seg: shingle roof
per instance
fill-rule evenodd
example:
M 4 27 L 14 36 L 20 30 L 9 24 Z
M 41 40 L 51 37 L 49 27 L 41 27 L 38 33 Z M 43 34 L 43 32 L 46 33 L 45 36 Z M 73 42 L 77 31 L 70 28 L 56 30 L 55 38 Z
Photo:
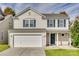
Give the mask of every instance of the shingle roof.
M 25 32 L 31 33 L 29 32 L 33 33 L 37 32 L 36 33 L 40 32 L 38 33 L 45 32 L 47 31 L 44 29 L 10 29 L 9 32 L 14 33 L 27 33 Z
M 70 18 L 66 15 L 62 14 L 42 14 L 45 15 L 47 18 L 48 20 L 49 18 L 52 19 L 65 19 Z
M 65 14 L 65 12 L 60 12 L 59 14 L 51 13 L 49 14 L 48 12 L 47 14 L 41 13 L 38 11 L 30 7 L 27 8 L 23 10 L 15 16 L 15 17 L 19 16 L 24 13 L 28 11 L 29 10 L 31 10 L 39 14 L 40 15 L 47 17 L 49 20 L 49 18 L 56 19 L 65 19 L 69 18 L 68 15 Z

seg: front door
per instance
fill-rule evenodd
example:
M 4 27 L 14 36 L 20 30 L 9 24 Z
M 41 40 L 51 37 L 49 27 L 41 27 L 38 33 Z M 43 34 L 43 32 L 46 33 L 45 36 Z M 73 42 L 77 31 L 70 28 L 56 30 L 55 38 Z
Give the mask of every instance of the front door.
M 54 44 L 55 44 L 55 34 L 51 34 L 51 45 Z

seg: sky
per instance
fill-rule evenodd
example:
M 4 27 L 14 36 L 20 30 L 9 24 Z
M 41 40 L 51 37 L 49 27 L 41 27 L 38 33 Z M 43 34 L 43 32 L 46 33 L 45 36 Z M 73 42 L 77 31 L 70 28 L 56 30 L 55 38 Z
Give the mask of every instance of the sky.
M 71 20 L 75 20 L 73 19 L 77 16 L 79 16 L 79 4 L 77 3 L 1 3 L 0 5 L 0 9 L 1 7 L 3 11 L 6 7 L 11 7 L 14 11 L 15 9 L 16 14 L 23 10 L 24 9 L 28 7 L 31 7 L 37 10 L 42 13 L 59 13 L 63 11 L 65 11 L 69 16 Z

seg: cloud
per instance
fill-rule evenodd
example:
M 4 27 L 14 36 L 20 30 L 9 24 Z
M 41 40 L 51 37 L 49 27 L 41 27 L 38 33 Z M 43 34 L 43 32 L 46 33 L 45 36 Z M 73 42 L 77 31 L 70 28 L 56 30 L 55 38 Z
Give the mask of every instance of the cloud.
M 29 4 L 17 3 L 19 4 L 15 4 L 14 9 L 16 12 L 17 13 L 26 8 L 30 6 L 30 4 Z
M 3 11 L 6 7 L 8 7 L 15 9 L 13 8 L 14 4 L 8 3 L 10 4 L 6 3 L 1 3 L 0 6 L 0 7 Z
M 0 4 L 0 7 L 3 11 L 6 7 L 6 6 L 2 4 Z
M 77 3 L 78 4 L 74 3 L 1 3 L 0 6 L 2 9 L 3 11 L 6 7 L 10 7 L 13 8 L 16 12 L 17 13 L 24 9 L 28 7 L 31 7 L 43 13 L 48 13 L 53 12 L 51 13 L 57 12 L 58 12 L 58 13 L 62 11 L 66 11 L 69 15 L 72 19 L 73 18 L 79 15 L 79 4 Z

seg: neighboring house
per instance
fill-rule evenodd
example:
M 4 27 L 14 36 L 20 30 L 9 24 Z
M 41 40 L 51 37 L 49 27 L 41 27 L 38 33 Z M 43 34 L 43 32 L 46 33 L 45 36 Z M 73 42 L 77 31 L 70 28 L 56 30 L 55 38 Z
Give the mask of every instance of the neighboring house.
M 0 7 L 0 21 L 5 20 L 3 19 L 5 18 L 3 13 Z
M 9 39 L 8 40 L 10 47 L 39 47 L 54 46 L 69 46 L 71 45 L 71 41 L 69 33 L 69 19 L 68 15 L 64 12 L 62 12 L 58 14 L 53 14 L 55 13 L 49 14 L 40 13 L 39 11 L 38 11 L 34 9 L 31 8 L 27 8 L 25 9 L 16 15 L 13 19 L 13 28 L 9 30 L 8 31 L 8 35 Z
M 5 19 L 1 21 L 0 22 L 0 43 L 8 43 L 8 31 L 12 26 L 12 16 L 10 15 L 6 16 L 5 15 Z
M 8 31 L 10 28 L 11 26 L 12 28 L 12 16 L 11 15 L 5 16 L 4 16 L 2 11 L 0 7 L 0 43 L 8 43 Z

